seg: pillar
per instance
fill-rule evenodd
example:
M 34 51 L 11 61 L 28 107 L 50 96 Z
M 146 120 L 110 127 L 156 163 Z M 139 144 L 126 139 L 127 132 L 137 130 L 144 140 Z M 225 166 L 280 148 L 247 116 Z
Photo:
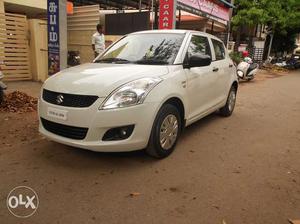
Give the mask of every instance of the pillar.
M 48 35 L 48 71 L 49 75 L 54 74 L 67 67 L 67 8 L 66 10 L 67 4 L 66 0 L 47 0 Z
M 4 3 L 3 0 L 0 0 L 0 13 L 4 13 L 5 11 L 4 7 Z

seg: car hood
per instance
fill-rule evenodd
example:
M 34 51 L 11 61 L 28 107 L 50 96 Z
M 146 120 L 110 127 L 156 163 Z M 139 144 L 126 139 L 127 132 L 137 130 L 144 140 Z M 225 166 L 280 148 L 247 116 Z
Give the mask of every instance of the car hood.
M 164 75 L 168 73 L 168 66 L 152 65 L 121 64 L 112 64 L 92 63 L 88 63 L 77 66 L 63 70 L 47 79 L 45 83 L 43 88 L 53 91 L 57 92 L 74 94 L 91 95 L 96 95 L 100 97 L 105 97 L 109 95 L 113 90 L 126 83 L 140 78 L 149 77 L 156 77 Z

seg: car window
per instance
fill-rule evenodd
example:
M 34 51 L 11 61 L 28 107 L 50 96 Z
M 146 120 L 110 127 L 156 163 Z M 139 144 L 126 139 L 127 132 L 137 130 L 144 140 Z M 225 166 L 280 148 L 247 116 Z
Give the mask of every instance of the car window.
M 225 51 L 223 43 L 214 39 L 211 39 L 213 44 L 214 50 L 215 52 L 216 60 L 220 60 L 225 59 Z
M 211 52 L 209 43 L 207 37 L 200 36 L 194 35 L 193 35 L 190 42 L 187 52 L 187 58 L 193 56 L 191 55 L 198 54 L 207 55 L 211 57 Z

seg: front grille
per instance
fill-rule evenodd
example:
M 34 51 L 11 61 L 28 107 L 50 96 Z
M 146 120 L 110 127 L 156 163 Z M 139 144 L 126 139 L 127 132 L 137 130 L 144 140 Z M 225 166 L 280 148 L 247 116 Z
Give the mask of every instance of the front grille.
M 57 135 L 68 138 L 72 139 L 81 140 L 85 138 L 88 130 L 88 128 L 78 127 L 70 126 L 57 123 L 49 121 L 45 119 L 41 118 L 41 121 L 44 128 L 48 131 Z
M 49 103 L 62 106 L 71 107 L 88 107 L 92 105 L 98 98 L 98 96 L 88 95 L 77 95 L 64 93 L 60 93 L 52 91 L 45 89 L 43 89 L 43 100 L 44 100 Z

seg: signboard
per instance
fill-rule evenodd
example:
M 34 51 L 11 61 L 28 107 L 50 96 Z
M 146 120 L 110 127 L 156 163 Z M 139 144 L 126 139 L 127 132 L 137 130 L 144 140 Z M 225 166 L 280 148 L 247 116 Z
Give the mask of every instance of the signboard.
M 216 17 L 225 21 L 229 21 L 229 16 L 230 12 L 229 8 L 222 5 L 216 3 L 212 0 L 178 0 L 178 4 L 186 6 L 192 11 L 199 11 L 199 14 L 204 13 Z
M 74 11 L 74 9 L 73 2 L 71 2 L 67 1 L 67 15 L 73 15 Z
M 176 18 L 176 4 L 177 0 L 160 0 L 159 15 L 159 29 L 173 29 L 175 28 Z
M 49 0 L 47 1 L 47 5 L 48 29 L 48 75 L 52 75 L 60 71 L 60 53 L 59 32 L 59 0 Z

